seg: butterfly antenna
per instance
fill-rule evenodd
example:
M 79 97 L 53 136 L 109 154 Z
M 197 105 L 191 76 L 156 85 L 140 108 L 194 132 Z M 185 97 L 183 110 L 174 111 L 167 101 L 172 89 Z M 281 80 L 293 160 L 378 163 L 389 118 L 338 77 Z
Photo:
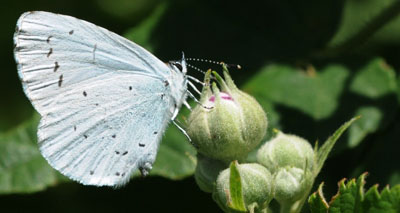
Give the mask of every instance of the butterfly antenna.
M 191 58 L 186 58 L 187 61 L 189 61 L 204 62 L 218 65 L 222 65 L 225 64 L 228 68 L 232 68 L 241 69 L 241 65 L 237 64 L 229 64 L 222 62 L 220 62 L 212 60 L 207 59 Z
M 193 65 L 189 64 L 187 64 L 187 66 L 197 71 L 202 73 L 203 74 L 207 73 L 203 70 Z
M 192 58 L 188 58 L 185 60 L 190 61 L 204 62 L 213 64 L 222 65 L 223 63 L 224 62 L 219 62 L 212 60 L 206 59 Z
M 199 72 L 200 72 L 205 75 L 206 72 L 203 70 L 193 65 L 187 63 L 186 66 L 191 68 Z M 191 76 L 187 75 L 189 79 L 193 80 L 197 83 L 199 83 L 203 85 L 204 87 L 204 83 L 197 79 Z M 213 76 L 211 76 L 211 79 L 215 79 L 215 77 Z
M 241 65 L 237 64 L 227 64 L 225 65 L 229 68 L 233 68 L 240 69 L 242 68 Z

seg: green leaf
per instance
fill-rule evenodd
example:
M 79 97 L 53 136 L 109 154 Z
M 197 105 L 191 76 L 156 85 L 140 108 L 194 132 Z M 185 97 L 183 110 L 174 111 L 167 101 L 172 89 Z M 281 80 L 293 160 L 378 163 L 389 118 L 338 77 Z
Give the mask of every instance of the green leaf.
M 375 132 L 380 128 L 384 127 L 386 123 L 390 122 L 391 118 L 396 112 L 395 107 L 387 107 L 396 103 L 395 96 L 397 88 L 396 75 L 394 69 L 389 66 L 382 58 L 375 58 L 357 72 L 350 85 L 350 91 L 365 98 L 373 100 L 373 102 L 366 103 L 362 105 L 356 110 L 355 115 L 360 115 L 362 118 L 356 123 L 350 127 L 349 134 L 348 147 L 352 148 L 357 146 L 367 135 Z M 385 115 L 389 119 L 384 119 Z
M 238 162 L 237 161 L 233 161 L 230 165 L 230 178 L 229 182 L 230 192 L 230 201 L 228 204 L 229 207 L 235 210 L 245 212 L 246 210 L 242 192 L 242 188 L 241 179 L 239 171 L 237 167 L 238 166 Z
M 397 151 L 400 150 L 399 136 L 400 130 L 400 122 L 395 122 L 395 123 L 378 135 L 378 137 L 373 137 L 368 141 L 369 143 L 368 150 L 364 149 L 359 150 L 358 153 L 363 156 L 363 160 L 358 163 L 352 173 L 351 171 L 351 176 L 357 176 L 363 171 L 368 171 L 374 174 L 369 179 L 374 182 L 379 182 L 392 185 L 400 184 L 400 172 L 399 168 L 400 156 Z M 355 150 L 351 152 L 358 156 L 358 154 L 354 153 Z M 355 122 L 358 123 L 359 121 Z
M 394 69 L 389 66 L 382 58 L 375 58 L 369 62 L 366 66 L 360 69 L 352 80 L 350 91 L 355 93 L 372 99 L 376 99 L 385 95 L 396 92 L 397 87 L 396 76 Z
M 129 0 L 96 0 L 95 2 L 99 7 L 102 10 L 111 15 L 122 19 L 126 19 L 132 22 L 136 21 L 149 13 L 156 5 L 160 3 L 160 0 L 137 0 L 133 1 Z
M 52 168 L 43 157 L 40 152 L 37 143 L 37 138 L 36 133 L 39 120 L 39 115 L 35 115 L 29 120 L 11 131 L 7 133 L 0 134 L 0 194 L 17 193 L 24 193 L 41 191 L 50 186 L 53 186 L 68 179 Z M 184 178 L 193 174 L 196 166 L 195 150 L 179 130 L 175 127 L 171 126 L 168 130 L 160 146 L 156 161 L 151 171 L 150 175 L 156 175 L 175 180 Z M 139 172 L 133 175 L 138 176 Z
M 329 206 L 327 202 L 325 201 L 322 190 L 324 183 L 322 182 L 319 186 L 317 191 L 315 192 L 309 197 L 308 202 L 310 205 L 309 207 L 311 212 L 316 213 L 326 213 L 328 209 Z
M 194 173 L 197 161 L 196 152 L 194 148 L 183 134 L 179 131 L 177 127 L 171 125 L 167 130 L 166 134 L 163 139 L 161 143 L 160 148 L 156 160 L 150 173 L 150 175 L 156 175 L 175 180 L 181 179 L 188 176 L 192 175 Z
M 351 126 L 345 142 L 339 145 L 337 151 L 346 148 L 353 148 L 357 146 L 369 135 L 383 129 L 393 121 L 398 108 L 392 106 L 399 104 L 395 96 L 399 96 L 396 75 L 394 69 L 389 66 L 384 59 L 377 57 L 368 61 L 362 66 L 356 69 L 342 66 L 338 64 L 331 64 L 316 70 L 310 65 L 304 70 L 289 65 L 277 64 L 272 64 L 265 67 L 258 74 L 253 77 L 243 86 L 243 90 L 254 96 L 267 112 L 270 127 L 283 129 L 287 128 L 290 131 L 294 131 L 298 134 L 308 135 L 310 139 L 317 139 L 323 137 L 330 132 L 333 124 L 345 119 L 350 115 L 355 116 L 361 115 L 360 123 Z
M 154 51 L 156 44 L 150 39 L 152 39 L 152 35 L 154 30 L 157 26 L 165 12 L 168 7 L 168 1 L 164 1 L 158 5 L 146 19 L 142 21 L 139 25 L 129 30 L 128 31 L 124 36 L 134 42 L 138 44 L 144 48 L 149 51 Z
M 335 144 L 336 142 L 343 133 L 352 123 L 358 119 L 359 119 L 359 117 L 355 117 L 345 123 L 337 130 L 336 130 L 334 134 L 328 138 L 322 146 L 317 150 L 316 151 L 316 158 L 315 160 L 316 164 L 316 168 L 314 171 L 314 175 L 317 176 L 321 169 L 331 150 Z
M 377 206 L 374 208 L 378 209 L 376 210 L 381 209 L 387 212 L 392 211 L 394 210 L 392 209 L 396 209 L 396 213 L 400 211 L 400 185 L 397 185 L 391 189 L 387 186 L 384 188 L 380 195 L 380 199 Z M 367 200 L 368 196 L 368 191 L 367 194 L 365 197 Z
M 400 77 L 398 77 L 397 80 L 397 90 L 396 91 L 398 103 L 400 103 Z
M 56 184 L 62 181 L 63 179 L 59 173 L 52 169 L 40 153 L 36 142 L 37 140 L 36 132 L 39 119 L 39 117 L 36 113 L 32 118 L 9 132 L 0 135 L 0 194 L 17 193 L 25 193 L 39 191 Z
M 353 179 L 349 181 L 345 185 L 345 179 L 342 179 L 339 183 L 339 190 L 337 194 L 333 197 L 330 203 L 329 212 L 362 212 L 361 204 L 362 194 L 362 189 L 365 183 L 364 181 L 364 177 L 366 174 L 365 172 L 357 181 Z
M 344 2 L 342 15 L 338 30 L 329 43 L 328 46 L 333 47 L 342 46 L 341 51 L 348 51 L 353 49 L 357 49 L 356 46 L 364 43 L 368 39 L 373 39 L 380 42 L 385 41 L 395 42 L 398 43 L 398 37 L 400 34 L 400 29 L 399 27 L 400 19 L 396 17 L 399 11 L 399 6 L 395 0 L 380 0 L 382 1 L 368 0 L 359 1 L 353 0 L 344 1 Z
M 374 132 L 378 129 L 383 117 L 382 112 L 376 107 L 370 106 L 368 107 L 360 107 L 356 112 L 356 114 L 361 116 L 361 117 L 358 122 L 353 125 L 349 128 L 349 134 L 348 147 L 352 148 L 357 146 L 367 135 Z
M 244 86 L 244 90 L 260 99 L 300 110 L 316 120 L 327 118 L 335 111 L 338 106 L 338 99 L 344 87 L 345 82 L 348 76 L 348 70 L 340 65 L 331 65 L 317 72 L 311 67 L 305 72 L 293 67 L 287 65 L 273 64 L 264 68 L 256 75 Z
M 332 197 L 328 205 L 326 205 L 326 210 L 319 208 L 322 200 L 325 204 L 325 199 L 322 193 L 322 182 L 317 192 L 313 193 L 309 198 L 309 203 L 311 212 L 330 212 L 334 213 L 349 212 L 391 212 L 395 213 L 400 211 L 400 185 L 397 185 L 391 189 L 387 186 L 380 194 L 378 190 L 378 185 L 375 185 L 369 189 L 365 194 L 364 192 L 365 178 L 368 173 L 363 173 L 357 180 L 353 179 L 346 182 L 346 178 L 339 182 L 339 189 L 336 195 Z

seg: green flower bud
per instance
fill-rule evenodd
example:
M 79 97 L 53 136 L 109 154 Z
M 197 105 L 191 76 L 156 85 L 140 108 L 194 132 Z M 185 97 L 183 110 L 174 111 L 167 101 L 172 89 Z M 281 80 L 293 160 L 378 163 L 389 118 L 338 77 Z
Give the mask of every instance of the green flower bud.
M 290 135 L 278 132 L 277 136 L 271 140 L 267 142 L 258 150 L 257 155 L 257 162 L 258 162 L 266 167 L 274 174 L 278 169 L 288 167 L 293 167 L 301 169 L 306 169 L 306 166 L 308 171 L 312 171 L 314 164 L 314 152 L 309 142 L 304 139 L 294 135 Z
M 275 190 L 274 198 L 281 203 L 286 203 L 295 201 L 302 198 L 308 189 L 308 177 L 304 176 L 306 175 L 304 170 L 298 168 L 292 167 L 290 168 L 282 168 L 278 170 L 275 174 L 274 180 Z M 307 173 L 310 174 L 312 173 Z
M 293 205 L 297 200 L 302 199 L 308 191 L 314 180 L 313 174 L 314 162 L 314 152 L 309 142 L 295 135 L 289 135 L 279 132 L 276 137 L 263 145 L 257 152 L 257 162 L 263 165 L 271 171 L 274 176 L 274 198 L 282 205 L 287 207 Z
M 210 193 L 214 190 L 215 183 L 220 172 L 228 167 L 228 165 L 227 164 L 220 161 L 205 157 L 203 155 L 199 154 L 197 156 L 197 164 L 194 176 L 196 182 L 201 190 Z
M 214 82 L 211 91 L 210 82 L 211 71 L 208 71 L 205 76 L 204 85 L 200 101 L 201 104 L 197 105 L 190 115 L 188 121 L 187 132 L 200 153 L 208 157 L 227 162 L 244 159 L 250 151 L 254 149 L 262 140 L 266 133 L 267 125 L 267 118 L 262 108 L 254 98 L 238 89 L 231 78 L 225 65 L 224 68 L 224 76 L 225 80 L 214 71 L 213 74 L 221 89 L 221 91 Z
M 252 206 L 256 206 L 259 210 L 267 208 L 269 203 L 272 199 L 272 176 L 270 172 L 264 167 L 258 164 L 254 163 L 250 163 L 248 164 L 241 164 L 237 166 L 240 175 L 241 181 L 243 198 L 245 206 L 248 210 Z M 220 207 L 226 211 L 229 211 L 228 204 L 230 200 L 230 169 L 228 168 L 221 172 L 218 177 L 216 184 L 215 190 L 213 196 L 214 200 L 218 203 Z

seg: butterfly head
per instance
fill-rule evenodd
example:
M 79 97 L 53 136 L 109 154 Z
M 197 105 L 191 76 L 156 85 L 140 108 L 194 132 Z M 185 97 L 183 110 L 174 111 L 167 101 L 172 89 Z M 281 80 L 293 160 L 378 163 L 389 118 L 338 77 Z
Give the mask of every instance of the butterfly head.
M 187 66 L 184 54 L 182 51 L 182 59 L 179 61 L 169 61 L 169 63 L 168 63 L 172 70 L 176 71 L 174 72 L 179 72 L 185 75 L 186 75 L 187 71 Z

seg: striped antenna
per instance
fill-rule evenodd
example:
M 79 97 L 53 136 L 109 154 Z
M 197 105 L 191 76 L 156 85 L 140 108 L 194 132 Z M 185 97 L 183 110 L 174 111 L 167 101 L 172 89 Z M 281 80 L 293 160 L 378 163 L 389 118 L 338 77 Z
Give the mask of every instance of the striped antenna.
M 241 69 L 241 65 L 237 64 L 227 64 L 225 65 L 229 68 L 232 68 Z
M 187 66 L 191 68 L 204 74 L 207 73 L 205 71 L 197 67 L 187 63 Z
M 238 64 L 227 64 L 223 62 L 219 62 L 212 60 L 207 59 L 191 58 L 186 58 L 187 61 L 189 61 L 204 62 L 218 65 L 222 65 L 225 64 L 228 68 L 232 68 L 241 69 L 241 66 Z M 193 66 L 191 67 L 195 69 Z
M 186 58 L 187 61 L 192 61 L 203 62 L 215 64 L 220 65 L 224 64 L 222 63 L 224 62 L 219 62 L 212 60 L 205 59 L 193 58 Z

